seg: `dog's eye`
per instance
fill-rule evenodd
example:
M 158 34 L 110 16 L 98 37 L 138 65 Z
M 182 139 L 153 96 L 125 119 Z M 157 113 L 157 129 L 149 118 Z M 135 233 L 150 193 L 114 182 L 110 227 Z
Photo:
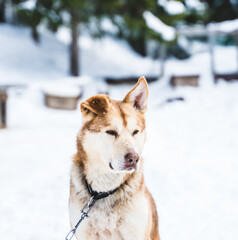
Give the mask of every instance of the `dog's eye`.
M 139 132 L 139 130 L 135 130 L 132 135 L 134 136 L 135 135 Z
M 109 130 L 105 132 L 110 135 L 117 137 L 116 136 L 118 135 L 116 131 L 113 130 Z

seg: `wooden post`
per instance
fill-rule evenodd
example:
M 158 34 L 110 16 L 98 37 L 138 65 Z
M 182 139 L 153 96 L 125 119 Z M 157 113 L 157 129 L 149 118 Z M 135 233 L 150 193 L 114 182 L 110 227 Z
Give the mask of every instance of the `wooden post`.
M 159 52 L 160 66 L 160 74 L 159 76 L 160 78 L 164 76 L 165 61 L 166 55 L 166 48 L 165 44 L 162 43 L 159 48 Z
M 79 55 L 78 50 L 79 52 L 78 41 L 79 31 L 77 11 L 75 9 L 71 9 L 70 14 L 71 12 L 71 35 L 70 54 L 70 72 L 72 76 L 78 76 L 79 74 Z
M 209 45 L 210 59 L 210 63 L 211 71 L 214 83 L 217 83 L 217 80 L 215 76 L 215 68 L 214 53 L 214 34 L 210 32 L 209 33 Z
M 236 31 L 235 31 L 234 35 L 235 41 L 237 52 L 237 75 L 238 73 L 238 30 Z
M 7 109 L 6 109 L 7 95 L 6 90 L 1 90 L 0 88 L 0 129 L 2 128 L 6 128 L 7 124 Z

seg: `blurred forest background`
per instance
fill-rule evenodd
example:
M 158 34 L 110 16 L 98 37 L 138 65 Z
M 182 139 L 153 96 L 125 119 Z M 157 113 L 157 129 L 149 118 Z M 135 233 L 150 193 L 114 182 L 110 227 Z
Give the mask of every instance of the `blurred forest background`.
M 41 38 L 38 28 L 42 25 L 47 26 L 52 32 L 56 33 L 59 28 L 63 26 L 69 28 L 71 33 L 71 40 L 69 52 L 70 58 L 70 73 L 74 76 L 80 75 L 79 50 L 78 42 L 81 32 L 88 32 L 92 37 L 97 38 L 107 35 L 126 40 L 134 50 L 143 56 L 148 56 L 148 43 L 152 41 L 165 45 L 167 48 L 167 56 L 173 56 L 179 59 L 184 59 L 189 57 L 189 51 L 179 44 L 176 36 L 168 38 L 164 37 L 163 34 L 149 27 L 144 16 L 146 11 L 150 12 L 165 24 L 172 27 L 177 28 L 183 25 L 192 25 L 199 24 L 205 26 L 212 22 L 223 22 L 221 21 L 236 19 L 238 15 L 238 0 L 178 0 L 174 1 L 160 0 L 142 0 L 138 1 L 134 0 L 129 1 L 121 0 L 106 0 L 102 1 L 96 0 L 18 0 L 1 0 L 0 5 L 0 22 L 7 22 L 14 25 L 23 25 L 28 26 L 31 30 L 34 41 L 40 44 Z M 235 40 L 228 36 L 222 40 L 221 44 L 230 44 Z M 157 58 L 161 50 L 152 52 L 152 57 Z M 201 41 L 206 39 L 200 37 Z

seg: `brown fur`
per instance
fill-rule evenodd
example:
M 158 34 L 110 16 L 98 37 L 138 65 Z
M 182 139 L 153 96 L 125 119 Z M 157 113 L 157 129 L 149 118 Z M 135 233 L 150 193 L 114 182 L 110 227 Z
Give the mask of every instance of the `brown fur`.
M 141 83 L 145 84 L 146 90 L 148 95 L 148 90 L 145 78 L 141 78 L 135 88 L 134 88 L 128 93 L 123 101 L 118 101 L 110 100 L 108 96 L 104 95 L 98 95 L 90 98 L 81 104 L 81 110 L 85 118 L 85 120 L 77 139 L 77 150 L 78 150 L 73 159 L 73 164 L 71 173 L 70 190 L 70 202 L 80 210 L 90 197 L 84 181 L 84 176 L 93 189 L 100 191 L 104 191 L 104 189 L 100 189 L 100 185 L 97 189 L 94 188 L 94 176 L 92 173 L 93 164 L 89 159 L 88 154 L 83 145 L 87 132 L 94 134 L 100 133 L 100 131 L 110 125 L 112 118 L 121 118 L 125 129 L 128 124 L 128 117 L 133 116 L 136 120 L 137 126 L 142 134 L 145 129 L 145 122 L 144 113 L 146 109 L 146 106 L 141 107 L 139 98 L 141 98 L 140 94 L 135 97 L 135 101 L 132 106 L 130 95 L 136 88 Z M 115 223 L 118 229 L 124 224 L 125 226 L 125 215 L 134 211 L 137 198 L 138 199 L 145 198 L 148 205 L 148 220 L 146 228 L 145 236 L 141 236 L 145 240 L 159 240 L 158 227 L 158 218 L 155 203 L 144 182 L 143 171 L 143 159 L 139 161 L 140 166 L 139 170 L 129 173 L 125 173 L 121 182 L 118 190 L 108 198 L 102 199 L 98 203 L 94 205 L 93 210 L 90 214 L 109 214 L 116 213 L 117 220 Z M 90 220 L 85 228 L 85 234 L 83 239 L 114 239 L 115 230 L 113 230 L 106 224 L 107 228 L 99 229 L 94 228 L 98 217 L 102 217 L 95 215 Z M 119 230 L 116 239 L 124 239 Z M 99 178 L 105 178 L 106 176 L 100 174 L 100 172 L 97 172 Z M 113 173 L 113 176 L 117 176 L 118 173 Z M 127 238 L 124 240 L 133 240 Z M 106 221 L 105 217 L 102 221 Z
M 81 103 L 81 110 L 83 114 L 87 114 L 90 111 L 100 116 L 102 116 L 106 114 L 108 112 L 109 108 L 110 104 L 109 106 L 110 101 L 109 97 L 106 95 L 98 95 L 90 98 L 86 101 Z
M 150 238 L 154 240 L 158 240 L 160 239 L 158 233 L 159 232 L 158 225 L 158 217 L 156 207 L 156 205 L 153 198 L 151 194 L 148 190 L 147 187 L 145 193 L 150 202 L 150 204 L 151 208 L 150 208 L 152 216 L 152 221 L 150 233 Z

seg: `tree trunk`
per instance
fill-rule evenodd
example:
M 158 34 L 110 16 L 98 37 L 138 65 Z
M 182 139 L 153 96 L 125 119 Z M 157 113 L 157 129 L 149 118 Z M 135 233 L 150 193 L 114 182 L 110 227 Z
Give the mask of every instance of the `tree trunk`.
M 5 22 L 5 6 L 6 8 L 5 4 L 6 0 L 0 0 L 0 22 Z
M 164 75 L 165 63 L 166 55 L 166 51 L 167 51 L 166 47 L 164 43 L 162 43 L 160 44 L 159 53 L 160 65 L 160 69 L 159 78 L 163 77 Z
M 78 25 L 77 10 L 76 12 L 73 8 L 71 11 L 71 36 L 70 53 L 70 72 L 72 76 L 78 76 L 79 74 L 79 57 L 78 50 L 79 52 L 78 43 L 78 38 L 79 32 Z
M 39 34 L 37 30 L 37 27 L 32 27 L 32 36 L 35 42 L 38 43 L 40 42 L 40 39 Z

